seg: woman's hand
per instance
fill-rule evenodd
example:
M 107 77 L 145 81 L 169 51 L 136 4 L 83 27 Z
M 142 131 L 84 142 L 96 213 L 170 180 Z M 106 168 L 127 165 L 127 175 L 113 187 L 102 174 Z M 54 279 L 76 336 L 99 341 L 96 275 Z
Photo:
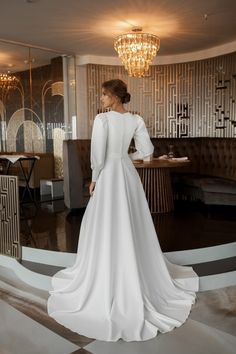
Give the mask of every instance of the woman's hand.
M 91 197 L 92 196 L 96 185 L 96 182 L 91 182 L 89 187 L 89 191 Z

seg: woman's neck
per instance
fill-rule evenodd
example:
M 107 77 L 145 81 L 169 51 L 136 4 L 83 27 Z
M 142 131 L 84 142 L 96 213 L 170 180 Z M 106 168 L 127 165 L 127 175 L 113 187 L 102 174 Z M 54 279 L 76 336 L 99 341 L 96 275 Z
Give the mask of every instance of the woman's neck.
M 127 112 L 127 111 L 124 107 L 122 103 L 114 103 L 111 107 L 112 111 L 118 112 L 119 113 L 123 113 Z

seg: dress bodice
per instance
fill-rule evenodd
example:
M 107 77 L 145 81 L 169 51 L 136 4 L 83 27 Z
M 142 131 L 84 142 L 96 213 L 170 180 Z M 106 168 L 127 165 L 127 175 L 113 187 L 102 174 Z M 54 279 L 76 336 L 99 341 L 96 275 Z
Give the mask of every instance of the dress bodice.
M 134 138 L 136 151 L 134 154 L 130 154 L 130 158 L 134 159 L 143 158 L 153 153 L 154 148 L 150 140 L 143 118 L 138 115 L 132 114 L 128 112 L 124 113 L 120 113 L 113 111 L 98 114 L 95 118 L 92 135 L 91 146 L 91 165 L 93 172 L 93 181 L 96 181 L 100 172 L 104 165 L 106 159 L 110 157 L 128 157 L 128 151 L 132 138 Z

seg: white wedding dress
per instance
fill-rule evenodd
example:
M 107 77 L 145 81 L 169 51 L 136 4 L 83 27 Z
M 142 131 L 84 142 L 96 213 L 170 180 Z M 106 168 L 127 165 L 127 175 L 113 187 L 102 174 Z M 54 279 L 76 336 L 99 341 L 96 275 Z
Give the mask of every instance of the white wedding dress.
M 87 206 L 81 226 L 76 262 L 73 266 L 57 273 L 52 280 L 52 289 L 48 302 L 48 312 L 55 320 L 73 331 L 91 338 L 107 341 L 116 341 L 121 338 L 126 341 L 141 341 L 150 339 L 156 336 L 159 331 L 163 333 L 178 327 L 186 321 L 195 299 L 198 288 L 198 277 L 191 267 L 185 267 L 172 264 L 162 254 L 140 178 L 132 162 L 131 158 L 142 158 L 153 153 L 153 148 L 142 117 L 128 113 L 123 114 L 112 111 L 97 115 L 94 124 L 91 143 L 91 164 L 93 172 L 93 180 L 97 181 L 95 190 Z M 130 157 L 127 152 L 133 136 L 137 151 Z

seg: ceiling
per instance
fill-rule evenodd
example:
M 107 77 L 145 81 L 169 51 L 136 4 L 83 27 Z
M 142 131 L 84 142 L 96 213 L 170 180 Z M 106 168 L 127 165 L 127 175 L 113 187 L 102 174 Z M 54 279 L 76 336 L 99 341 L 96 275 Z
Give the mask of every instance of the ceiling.
M 88 55 L 111 57 L 117 57 L 113 44 L 114 38 L 118 35 L 130 31 L 133 26 L 141 26 L 144 32 L 150 32 L 160 37 L 161 47 L 158 56 L 171 56 L 204 50 L 231 42 L 235 42 L 236 51 L 236 23 L 235 19 L 236 7 L 236 0 L 118 0 L 70 0 L 9 0 L 1 2 L 0 23 L 0 37 L 6 41 L 20 42 L 30 45 L 51 49 L 60 53 L 73 53 L 81 56 Z M 0 68 L 10 68 L 14 71 L 27 65 L 28 49 L 16 46 L 11 46 L 0 42 Z M 57 55 L 55 52 L 45 52 L 34 49 L 31 54 L 34 58 L 36 64 L 42 63 Z

